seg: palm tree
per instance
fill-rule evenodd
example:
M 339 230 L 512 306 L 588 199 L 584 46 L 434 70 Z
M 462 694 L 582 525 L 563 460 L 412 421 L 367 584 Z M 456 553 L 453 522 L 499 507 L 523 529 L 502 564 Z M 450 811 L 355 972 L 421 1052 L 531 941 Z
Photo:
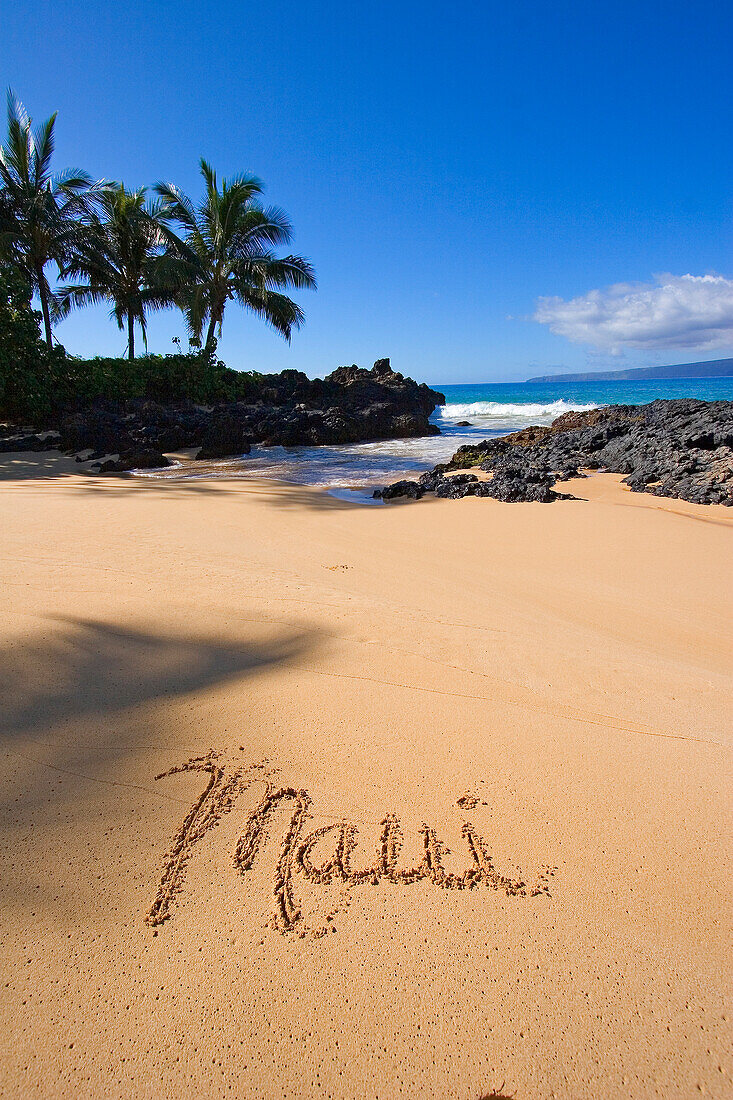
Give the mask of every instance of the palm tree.
M 216 174 L 203 158 L 199 164 L 205 185 L 205 197 L 197 209 L 188 197 L 171 183 L 158 183 L 155 188 L 165 205 L 162 217 L 177 222 L 182 229 L 183 247 L 175 244 L 169 249 L 170 271 L 178 269 L 178 281 L 182 288 L 176 300 L 186 313 L 190 333 L 199 342 L 206 325 L 205 349 L 211 351 L 217 327 L 220 333 L 226 303 L 233 299 L 262 317 L 287 339 L 304 322 L 304 314 L 298 305 L 279 290 L 286 288 L 316 288 L 315 276 L 310 262 L 298 256 L 277 257 L 273 250 L 275 246 L 290 243 L 293 230 L 285 214 L 276 207 L 262 207 L 258 201 L 264 187 L 256 177 L 243 175 L 223 180 L 219 190 Z
M 163 207 L 160 202 L 146 203 L 146 188 L 128 191 L 123 184 L 108 184 L 97 193 L 74 253 L 67 262 L 63 272 L 64 278 L 83 278 L 84 284 L 63 285 L 57 293 L 56 316 L 65 316 L 70 309 L 104 301 L 112 302 L 111 314 L 121 330 L 127 328 L 128 342 L 127 351 L 130 361 L 135 357 L 135 323 L 139 323 L 146 348 L 146 312 L 174 304 L 175 288 L 163 280 L 166 262 L 163 251 L 166 244 L 171 248 L 182 245 L 162 221 Z
M 40 299 L 47 345 L 52 346 L 51 311 L 53 296 L 46 274 L 47 265 L 54 262 L 60 271 L 71 255 L 79 228 L 79 219 L 85 208 L 84 195 L 91 187 L 91 178 L 80 169 L 68 169 L 57 175 L 51 174 L 56 113 L 34 129 L 22 103 L 8 90 L 8 132 L 6 145 L 0 147 L 0 252 L 18 267 Z

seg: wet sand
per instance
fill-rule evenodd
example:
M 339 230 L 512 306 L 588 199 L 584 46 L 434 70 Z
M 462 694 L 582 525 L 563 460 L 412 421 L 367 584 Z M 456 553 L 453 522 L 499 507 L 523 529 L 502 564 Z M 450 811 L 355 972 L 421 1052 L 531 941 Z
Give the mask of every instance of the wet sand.
M 306 488 L 255 480 L 188 481 L 90 477 L 54 455 L 18 455 L 0 462 L 0 692 L 2 959 L 0 1092 L 10 1097 L 429 1097 L 473 1100 L 499 1092 L 524 1100 L 731 1095 L 730 940 L 731 558 L 731 511 L 631 494 L 610 474 L 568 484 L 585 501 L 511 505 L 472 498 L 364 508 Z

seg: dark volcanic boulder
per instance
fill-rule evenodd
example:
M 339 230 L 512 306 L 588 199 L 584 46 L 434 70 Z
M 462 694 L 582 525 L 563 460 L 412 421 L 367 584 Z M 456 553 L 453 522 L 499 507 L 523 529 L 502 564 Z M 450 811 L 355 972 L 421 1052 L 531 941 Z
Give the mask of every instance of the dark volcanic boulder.
M 135 399 L 125 403 L 125 411 L 129 414 L 128 430 L 138 445 L 166 452 L 193 447 L 201 442 L 212 415 L 209 411 L 188 403 L 167 407 L 156 402 L 140 399 Z
M 436 483 L 434 490 L 437 497 L 451 499 L 458 499 L 468 495 L 472 495 L 476 493 L 479 480 L 476 475 L 467 473 L 443 477 Z
M 200 444 L 211 413 L 189 403 L 174 407 L 165 407 L 155 402 L 142 399 L 131 399 L 124 402 L 97 401 L 87 408 L 68 413 L 60 421 L 60 448 L 71 453 L 89 449 L 99 454 L 120 453 L 135 449 L 142 450 L 172 451 Z
M 139 469 L 153 469 L 165 467 L 171 465 L 169 459 L 161 453 L 150 449 L 132 450 L 121 454 L 117 460 L 108 460 L 98 465 L 98 474 L 111 474 L 127 472 Z
M 476 489 L 475 495 L 488 497 L 505 502 L 533 502 L 548 503 L 558 499 L 559 495 L 551 489 L 555 480 L 552 476 L 536 471 L 502 470 L 496 472 L 489 480 L 481 483 Z
M 205 430 L 201 447 L 197 455 L 197 459 L 219 459 L 234 455 L 240 455 L 249 454 L 251 450 L 246 424 L 243 417 L 239 417 L 228 411 L 221 411 L 216 415 L 212 416 Z
M 377 360 L 371 371 L 354 366 L 338 368 L 324 379 L 323 387 L 329 389 L 337 385 L 341 391 L 340 405 L 347 408 L 362 408 L 384 402 L 395 416 L 401 413 L 421 416 L 421 422 L 425 423 L 436 407 L 445 403 L 444 395 L 391 370 L 390 359 Z
M 549 426 L 534 426 L 506 436 L 459 448 L 449 463 L 421 476 L 418 483 L 424 491 L 450 497 L 465 495 L 489 496 L 504 501 L 533 501 L 550 502 L 564 496 L 553 489 L 555 482 L 582 475 L 582 469 L 601 469 L 625 475 L 623 480 L 631 489 L 701 503 L 733 504 L 733 401 L 659 400 L 643 406 L 622 405 L 564 414 Z M 489 480 L 476 485 L 467 484 L 454 490 L 446 486 L 445 471 L 478 468 L 491 475 Z
M 380 498 L 386 500 L 402 497 L 408 497 L 412 499 L 420 499 L 423 495 L 423 491 L 418 483 L 410 480 L 401 480 L 380 490 L 376 490 L 372 493 L 374 498 Z
M 114 406 L 110 403 L 101 402 L 86 410 L 75 412 L 62 419 L 59 426 L 60 432 L 60 445 L 63 450 L 74 452 L 89 449 L 103 453 L 118 453 L 131 449 L 136 444 L 129 430 L 128 417 L 119 406 Z
M 444 479 L 444 473 L 447 468 L 447 464 L 438 464 L 430 471 L 423 473 L 418 480 L 418 483 L 424 492 L 434 492 Z
M 59 447 L 60 437 L 57 432 L 46 433 L 42 436 L 35 433 L 20 433 L 10 427 L 7 431 L 0 429 L 0 453 L 23 452 L 40 452 Z

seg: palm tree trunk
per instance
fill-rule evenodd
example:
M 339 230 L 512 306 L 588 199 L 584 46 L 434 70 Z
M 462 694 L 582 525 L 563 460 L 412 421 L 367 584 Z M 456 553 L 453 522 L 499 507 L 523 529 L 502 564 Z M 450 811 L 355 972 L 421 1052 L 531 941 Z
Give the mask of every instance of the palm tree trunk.
M 131 362 L 135 358 L 134 339 L 134 316 L 132 312 L 129 312 L 127 317 L 128 325 L 128 358 Z
M 205 344 L 205 350 L 209 350 L 214 338 L 215 329 L 217 322 L 217 318 L 212 314 L 209 324 Z
M 43 271 L 43 267 L 39 264 L 36 269 L 36 275 L 43 318 L 45 334 L 45 338 L 49 351 L 52 347 L 52 336 L 48 296 L 48 288 Z

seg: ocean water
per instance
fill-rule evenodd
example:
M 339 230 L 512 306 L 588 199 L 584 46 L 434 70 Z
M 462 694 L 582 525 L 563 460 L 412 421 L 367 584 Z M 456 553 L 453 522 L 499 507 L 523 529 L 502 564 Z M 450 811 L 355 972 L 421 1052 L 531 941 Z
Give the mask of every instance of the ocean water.
M 707 400 L 733 399 L 733 379 L 664 380 L 640 382 L 502 383 L 434 386 L 445 394 L 446 404 L 431 417 L 442 433 L 433 437 L 325 447 L 254 447 L 250 456 L 167 468 L 164 476 L 177 478 L 226 477 L 263 477 L 329 489 L 334 495 L 357 502 L 370 500 L 373 489 L 404 477 L 413 478 L 452 456 L 459 446 L 506 434 L 530 425 L 545 425 L 569 410 L 588 410 L 610 404 L 644 404 L 659 398 L 694 397 Z M 469 426 L 458 427 L 458 421 L 469 421 Z

